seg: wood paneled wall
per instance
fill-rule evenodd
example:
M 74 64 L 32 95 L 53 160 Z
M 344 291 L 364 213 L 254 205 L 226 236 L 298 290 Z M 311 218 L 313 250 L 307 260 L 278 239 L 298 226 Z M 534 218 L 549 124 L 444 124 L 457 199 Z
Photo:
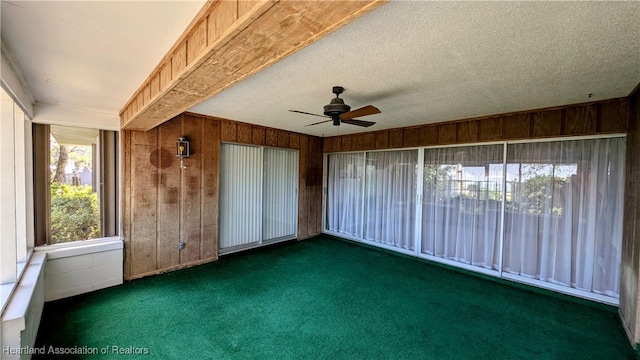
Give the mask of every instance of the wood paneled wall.
M 445 145 L 459 143 L 471 143 L 508 140 L 614 133 L 623 133 L 627 131 L 627 123 L 629 116 L 629 100 L 624 98 L 571 106 L 537 110 L 432 124 L 325 138 L 323 146 L 324 152 L 355 151 L 424 146 Z
M 631 342 L 634 346 L 640 342 L 640 317 L 638 313 L 638 306 L 640 299 L 639 285 L 640 275 L 640 85 L 630 97 L 630 109 L 629 126 L 627 140 L 626 172 L 622 254 L 621 265 L 621 281 L 619 310 L 626 330 Z
M 125 278 L 131 279 L 216 260 L 218 256 L 218 234 L 219 154 L 221 141 L 295 149 L 299 150 L 298 240 L 317 235 L 321 232 L 322 170 L 322 139 L 315 137 L 243 123 L 185 113 L 149 131 L 122 131 L 124 171 L 123 210 L 123 226 L 125 246 Z M 190 140 L 191 156 L 185 160 L 186 169 L 181 171 L 179 161 L 175 155 L 175 143 L 179 136 L 185 136 Z M 184 250 L 178 250 L 178 242 L 185 242 Z

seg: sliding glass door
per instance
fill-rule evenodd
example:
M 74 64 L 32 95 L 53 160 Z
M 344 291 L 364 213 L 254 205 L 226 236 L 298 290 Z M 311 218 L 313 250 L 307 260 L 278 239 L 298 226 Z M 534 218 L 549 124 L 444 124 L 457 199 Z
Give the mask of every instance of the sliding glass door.
M 410 250 L 414 250 L 414 241 L 415 227 L 414 223 L 415 213 L 417 153 L 414 149 L 406 151 L 394 151 L 374 152 L 367 154 L 366 165 L 366 175 L 364 205 L 364 239 L 394 247 Z
M 327 157 L 328 166 L 325 232 L 447 264 L 615 304 L 619 293 L 619 285 L 622 231 L 625 157 L 625 139 L 620 137 L 536 142 L 505 143 L 437 148 L 332 154 Z
M 490 145 L 425 149 L 424 155 L 421 248 L 421 253 L 489 269 L 498 270 L 499 258 L 500 223 L 501 205 L 503 194 L 503 145 Z
M 331 185 L 328 189 L 327 198 L 328 208 L 326 222 L 326 228 L 330 231 L 346 235 L 357 237 L 362 237 L 362 226 L 364 179 L 365 160 L 364 153 L 348 153 L 344 154 L 332 154 L 328 160 L 328 180 Z
M 510 186 L 507 207 L 505 214 L 504 267 L 505 272 L 590 292 L 618 297 L 619 289 L 620 259 L 622 234 L 625 155 L 625 141 L 620 138 L 598 139 L 541 143 L 526 143 L 509 145 L 507 157 L 507 182 Z
M 295 238 L 297 211 L 297 151 L 230 144 L 221 144 L 220 187 L 220 226 L 219 247 L 222 254 L 260 245 L 264 243 Z

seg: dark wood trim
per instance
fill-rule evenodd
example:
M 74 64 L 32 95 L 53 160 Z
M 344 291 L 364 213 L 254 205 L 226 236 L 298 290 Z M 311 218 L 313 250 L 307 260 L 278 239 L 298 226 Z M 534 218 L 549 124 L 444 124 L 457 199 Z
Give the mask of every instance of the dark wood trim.
M 50 185 L 49 181 L 50 171 L 49 167 L 50 157 L 50 126 L 45 124 L 33 124 L 32 130 L 33 140 L 33 152 L 34 200 L 34 226 L 35 246 L 39 246 L 46 245 L 50 237 Z
M 629 98 L 617 98 L 608 100 L 516 112 L 407 127 L 390 129 L 324 138 L 324 152 L 375 150 L 394 148 L 441 145 L 541 138 L 619 133 L 627 132 L 630 111 Z M 394 140 L 390 140 L 390 134 L 394 134 Z M 371 138 L 376 139 L 372 143 Z

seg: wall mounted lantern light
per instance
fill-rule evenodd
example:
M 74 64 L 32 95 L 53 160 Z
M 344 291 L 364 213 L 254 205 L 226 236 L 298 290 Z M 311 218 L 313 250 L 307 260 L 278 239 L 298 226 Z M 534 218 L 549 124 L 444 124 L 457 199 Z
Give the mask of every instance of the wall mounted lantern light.
M 190 156 L 190 151 L 189 142 L 187 138 L 185 137 L 179 137 L 179 138 L 176 143 L 176 156 L 181 159 L 180 160 L 180 167 L 181 169 L 185 169 L 184 162 L 184 158 L 186 158 Z

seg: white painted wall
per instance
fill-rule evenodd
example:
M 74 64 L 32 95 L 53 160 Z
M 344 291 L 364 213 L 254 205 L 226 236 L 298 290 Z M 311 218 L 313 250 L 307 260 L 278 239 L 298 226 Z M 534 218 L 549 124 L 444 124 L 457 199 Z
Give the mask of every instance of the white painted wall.
M 123 241 L 118 238 L 107 238 L 56 245 L 36 247 L 36 253 L 47 252 L 47 262 L 45 272 L 45 297 L 46 301 L 56 300 L 122 284 L 123 280 Z

